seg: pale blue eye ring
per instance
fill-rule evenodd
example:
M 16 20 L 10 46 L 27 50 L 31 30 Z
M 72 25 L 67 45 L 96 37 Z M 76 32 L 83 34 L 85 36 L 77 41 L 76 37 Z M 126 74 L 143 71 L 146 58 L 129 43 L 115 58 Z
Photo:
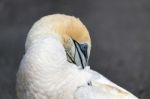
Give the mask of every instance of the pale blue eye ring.
M 87 58 L 88 54 L 87 56 L 88 45 L 86 44 L 80 44 L 80 48 L 85 57 Z
M 80 44 L 80 47 L 82 51 L 87 51 L 88 45 L 86 44 Z

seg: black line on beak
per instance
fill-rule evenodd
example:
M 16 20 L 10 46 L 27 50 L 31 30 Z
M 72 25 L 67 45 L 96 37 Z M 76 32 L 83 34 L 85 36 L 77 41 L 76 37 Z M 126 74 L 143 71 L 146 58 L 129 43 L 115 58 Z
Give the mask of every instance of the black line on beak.
M 75 47 L 77 50 L 79 57 L 81 61 L 82 67 L 84 70 L 84 67 L 82 59 L 78 48 L 77 47 L 76 43 L 79 43 L 73 40 Z
M 67 52 L 67 54 L 72 62 L 73 63 L 75 64 L 75 62 L 69 54 Z
M 88 61 L 88 57 L 87 59 L 88 56 L 87 53 L 87 49 L 88 46 L 86 44 L 82 44 L 82 45 L 78 43 L 80 46 L 79 46 L 83 54 L 86 59 L 86 63 Z M 82 49 L 81 46 L 87 47 L 86 48 Z

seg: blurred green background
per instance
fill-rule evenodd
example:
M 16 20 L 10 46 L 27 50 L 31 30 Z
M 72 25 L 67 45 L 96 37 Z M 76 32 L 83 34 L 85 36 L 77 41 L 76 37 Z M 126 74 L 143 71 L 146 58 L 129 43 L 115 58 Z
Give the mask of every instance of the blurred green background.
M 0 99 L 16 99 L 15 87 L 16 73 L 21 59 L 24 53 L 24 45 L 27 34 L 33 23 L 41 17 L 47 15 L 55 13 L 61 13 L 75 16 L 80 18 L 87 27 L 89 29 L 92 40 L 92 49 L 90 61 L 90 65 L 92 69 L 96 70 L 104 75 L 114 82 L 130 91 L 142 99 L 150 99 L 150 1 L 148 0 L 0 0 Z

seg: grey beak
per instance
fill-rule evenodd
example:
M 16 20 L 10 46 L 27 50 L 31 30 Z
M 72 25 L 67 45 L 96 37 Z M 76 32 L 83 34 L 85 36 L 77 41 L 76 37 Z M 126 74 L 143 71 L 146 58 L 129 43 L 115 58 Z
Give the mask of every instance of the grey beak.
M 86 65 L 87 67 L 88 63 L 88 48 L 87 44 L 79 44 L 78 42 L 74 41 L 75 49 L 75 53 L 74 57 L 76 65 L 81 66 L 83 68 L 85 68 Z

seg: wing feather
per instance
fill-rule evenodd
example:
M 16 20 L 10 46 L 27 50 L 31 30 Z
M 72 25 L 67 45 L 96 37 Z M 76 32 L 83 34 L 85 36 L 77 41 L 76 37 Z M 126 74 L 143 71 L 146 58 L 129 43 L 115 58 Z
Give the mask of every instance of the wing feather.
M 131 94 L 131 93 L 117 85 L 106 78 L 100 74 L 94 71 L 90 70 L 89 72 L 93 75 L 91 78 L 91 85 L 87 85 L 79 87 L 76 92 L 75 95 L 75 99 L 138 99 L 137 97 Z

